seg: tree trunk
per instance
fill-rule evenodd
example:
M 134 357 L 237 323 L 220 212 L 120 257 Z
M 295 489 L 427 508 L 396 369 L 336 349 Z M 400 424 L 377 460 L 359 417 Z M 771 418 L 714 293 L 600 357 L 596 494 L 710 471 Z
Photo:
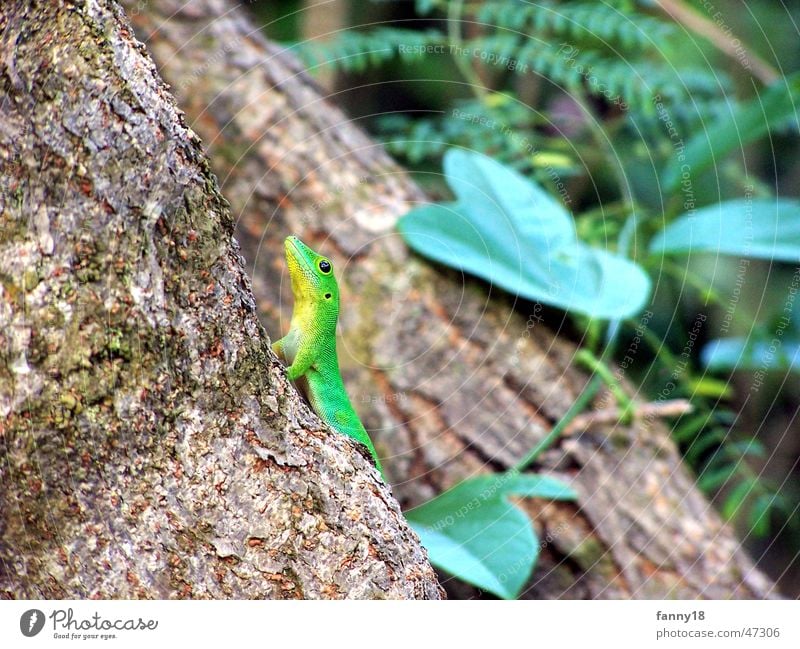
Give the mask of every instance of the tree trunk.
M 233 219 L 201 148 L 119 8 L 111 1 L 4 0 L 0 9 L 0 179 L 0 597 L 59 598 L 306 597 L 439 598 L 441 589 L 415 534 L 408 527 L 394 498 L 355 444 L 324 427 L 291 389 L 256 316 L 256 304 L 233 233 Z
M 291 300 L 281 258 L 281 240 L 294 232 L 333 257 L 344 277 L 341 358 L 347 387 L 382 456 L 401 502 L 412 507 L 476 472 L 509 468 L 545 435 L 578 395 L 588 379 L 572 362 L 575 346 L 556 337 L 536 313 L 517 312 L 513 301 L 476 280 L 431 265 L 410 253 L 394 229 L 397 217 L 425 197 L 412 181 L 334 105 L 342 97 L 325 95 L 289 53 L 264 40 L 245 12 L 226 0 L 163 0 L 138 11 L 136 0 L 128 0 L 137 34 L 146 42 L 197 132 L 201 133 L 238 223 L 237 234 L 249 263 L 262 320 L 274 337 L 285 331 Z M 536 469 L 570 481 L 581 495 L 578 506 L 529 500 L 525 504 L 544 543 L 541 557 L 525 597 L 749 598 L 775 596 L 774 585 L 753 565 L 730 530 L 695 487 L 665 426 L 648 416 L 630 426 L 589 421 L 542 456 Z M 456 595 L 475 595 L 452 582 L 448 586 Z

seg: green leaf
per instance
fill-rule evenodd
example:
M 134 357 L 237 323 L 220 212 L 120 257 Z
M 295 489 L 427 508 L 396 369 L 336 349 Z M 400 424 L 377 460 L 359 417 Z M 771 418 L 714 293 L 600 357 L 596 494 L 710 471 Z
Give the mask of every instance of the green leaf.
M 730 448 L 741 455 L 747 455 L 755 457 L 766 457 L 766 449 L 762 443 L 756 438 L 748 438 L 746 439 L 740 440 L 730 445 Z
M 704 471 L 699 477 L 698 482 L 698 487 L 705 492 L 711 492 L 722 486 L 736 471 L 736 465 L 730 464 L 717 469 Z
M 732 395 L 732 388 L 727 381 L 723 381 L 709 376 L 704 376 L 700 377 L 690 377 L 687 381 L 687 388 L 690 390 L 693 397 L 706 397 L 718 399 L 729 399 Z
M 744 336 L 722 339 L 715 339 L 706 344 L 701 353 L 701 361 L 710 371 L 758 370 L 763 371 L 789 371 L 796 372 L 800 371 L 800 341 L 788 339 L 778 339 L 780 344 L 775 345 L 774 341 L 766 342 L 762 341 L 750 342 Z
M 771 526 L 771 511 L 775 502 L 775 494 L 769 493 L 759 495 L 755 501 L 748 517 L 748 523 L 754 536 L 761 538 L 769 534 Z
M 506 500 L 509 495 L 565 500 L 574 500 L 577 496 L 573 490 L 554 478 L 525 474 L 501 474 L 494 476 L 482 476 L 465 481 L 430 501 L 407 512 L 406 516 L 427 549 L 433 564 L 465 581 L 505 599 L 512 599 L 517 596 L 527 581 L 538 557 L 539 544 L 528 516 Z
M 431 564 L 471 584 L 505 599 L 514 599 L 515 595 L 504 582 L 500 580 L 492 566 L 488 565 L 481 553 L 482 548 L 474 549 L 469 543 L 465 543 L 457 537 L 471 531 L 462 526 L 457 529 L 451 529 L 446 533 L 442 533 L 421 523 L 408 519 L 411 525 L 418 535 L 422 544 L 427 550 Z
M 800 261 L 800 200 L 776 198 L 772 199 L 738 199 L 715 204 L 680 216 L 652 240 L 649 251 L 654 254 L 682 254 L 690 252 L 703 252 L 795 262 Z
M 711 413 L 701 413 L 681 419 L 676 425 L 672 432 L 672 436 L 675 441 L 679 443 L 687 443 L 692 439 L 708 424 L 711 419 Z
M 729 521 L 738 514 L 744 502 L 752 492 L 754 486 L 752 480 L 744 480 L 733 488 L 731 492 L 727 497 L 722 508 L 722 515 L 725 520 Z
M 716 428 L 711 430 L 702 432 L 691 444 L 687 449 L 685 455 L 690 464 L 696 465 L 701 456 L 713 447 L 726 441 L 728 434 L 726 430 L 721 428 Z
M 572 501 L 577 499 L 578 495 L 572 488 L 560 480 L 548 476 L 529 474 L 500 474 L 503 478 L 502 483 L 498 488 L 505 494 L 533 498 L 543 498 L 554 500 Z M 485 478 L 474 478 L 475 481 Z M 489 482 L 489 476 L 485 479 Z M 493 478 L 490 484 L 494 484 Z
M 398 227 L 408 245 L 421 254 L 449 266 L 480 277 L 512 293 L 561 308 L 597 318 L 623 318 L 632 316 L 641 310 L 650 292 L 650 279 L 639 266 L 621 257 L 588 246 L 577 238 L 572 218 L 562 205 L 532 181 L 485 156 L 450 148 L 445 155 L 444 166 L 447 181 L 458 199 L 455 203 L 427 205 L 413 210 L 400 219 Z
M 736 149 L 741 149 L 747 144 L 782 126 L 789 120 L 796 117 L 798 104 L 800 104 L 800 72 L 779 80 L 764 90 L 762 94 L 726 115 L 705 131 L 701 132 L 687 143 L 682 156 L 673 157 L 670 165 L 662 174 L 664 189 L 669 191 L 678 187 L 684 170 L 689 169 L 692 178 L 697 179 L 697 175 L 713 164 L 719 164 L 726 155 Z

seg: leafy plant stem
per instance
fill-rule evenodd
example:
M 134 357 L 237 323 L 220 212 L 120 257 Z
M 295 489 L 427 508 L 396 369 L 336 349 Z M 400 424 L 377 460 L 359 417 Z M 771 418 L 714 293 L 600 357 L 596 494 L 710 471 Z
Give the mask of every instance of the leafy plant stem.
M 575 356 L 575 360 L 584 365 L 602 379 L 613 395 L 621 409 L 620 421 L 625 424 L 630 423 L 633 411 L 633 402 L 625 393 L 622 389 L 608 364 L 599 359 L 587 349 L 580 349 Z
M 467 82 L 471 91 L 479 101 L 488 107 L 488 92 L 479 76 L 471 64 L 468 58 L 455 52 L 453 56 L 454 63 Z M 448 37 L 451 46 L 457 50 L 462 48 L 461 28 L 463 5 L 463 0 L 453 0 L 448 6 L 447 29 Z
M 631 244 L 636 240 L 636 236 L 638 229 L 638 221 L 636 212 L 633 208 L 628 215 L 624 225 L 618 236 L 617 246 L 618 254 L 627 258 L 635 258 L 635 254 L 631 256 Z M 607 343 L 615 339 L 622 325 L 622 319 L 616 318 L 610 321 L 606 333 L 606 341 Z
M 548 434 L 538 443 L 518 462 L 505 473 L 518 473 L 523 471 L 536 461 L 542 453 L 551 447 L 570 423 L 587 408 L 602 386 L 604 381 L 598 372 L 594 371 L 591 379 L 567 411 L 559 420 Z M 604 365 L 608 359 L 612 357 L 615 350 L 619 329 L 608 342 L 602 355 L 597 360 Z
M 590 318 L 585 328 L 584 341 L 585 339 L 585 347 L 593 352 L 597 349 L 602 331 L 602 324 L 595 319 Z
M 598 375 L 594 375 L 579 396 L 547 435 L 537 444 L 531 450 L 525 457 L 512 467 L 509 472 L 519 473 L 528 468 L 546 450 L 558 439 L 564 430 L 572 421 L 575 417 L 582 413 L 596 395 L 603 383 L 602 379 Z
M 674 368 L 677 364 L 677 360 L 674 354 L 668 348 L 661 337 L 657 336 L 648 326 L 642 324 L 638 321 L 632 319 L 628 319 L 624 321 L 629 327 L 635 331 L 641 332 L 641 336 L 651 348 L 659 360 L 668 368 Z
M 606 347 L 598 360 L 589 350 L 580 350 L 576 356 L 577 361 L 591 359 L 588 364 L 593 373 L 592 378 L 579 396 L 553 428 L 525 457 L 512 467 L 509 472 L 521 472 L 531 465 L 546 450 L 556 441 L 571 422 L 586 409 L 605 381 L 619 403 L 624 405 L 621 421 L 627 423 L 632 415 L 632 402 L 619 386 L 605 361 L 612 357 L 621 331 L 621 319 L 612 319 L 606 333 Z M 635 237 L 636 220 L 632 198 L 623 174 L 621 185 L 624 190 L 624 201 L 621 208 L 630 207 L 631 212 L 620 236 L 620 253 L 628 257 L 630 241 Z M 600 126 L 602 140 L 605 140 L 605 134 Z M 592 330 L 590 322 L 589 330 Z
M 603 384 L 603 380 L 595 374 L 578 397 L 552 429 L 538 444 L 531 449 L 529 453 L 511 468 L 510 472 L 519 473 L 525 470 L 538 459 L 540 455 L 550 448 L 573 419 L 583 412 L 598 392 Z

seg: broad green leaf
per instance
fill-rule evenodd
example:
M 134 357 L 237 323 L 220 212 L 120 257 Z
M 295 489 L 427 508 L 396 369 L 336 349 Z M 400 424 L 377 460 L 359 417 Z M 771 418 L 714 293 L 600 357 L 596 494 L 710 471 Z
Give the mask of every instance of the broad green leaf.
M 691 252 L 703 252 L 795 262 L 800 261 L 800 200 L 776 198 L 772 199 L 738 199 L 715 204 L 680 216 L 652 240 L 649 252 L 656 254 L 681 254 Z
M 490 241 L 496 242 L 501 246 L 508 243 L 513 250 L 528 241 L 536 241 L 542 244 L 540 252 L 550 253 L 576 242 L 573 219 L 561 204 L 536 184 L 488 157 L 451 148 L 444 157 L 444 170 L 449 185 L 458 198 L 467 216 L 474 218 L 476 230 Z
M 493 570 L 485 564 L 480 548 L 476 555 L 474 548 L 458 539 L 457 533 L 450 529 L 448 533 L 443 533 L 413 520 L 409 519 L 410 524 L 419 536 L 421 544 L 427 549 L 430 561 L 437 567 L 460 578 L 469 583 L 506 599 L 513 599 L 514 595 L 509 590 L 505 583 L 501 582 Z
M 745 104 L 733 114 L 728 114 L 709 127 L 707 131 L 702 131 L 687 143 L 682 156 L 672 158 L 668 167 L 662 175 L 665 190 L 670 191 L 679 186 L 683 174 L 687 169 L 693 179 L 697 179 L 699 173 L 705 170 L 713 164 L 719 164 L 727 154 L 736 149 L 740 149 L 745 145 L 780 127 L 793 118 L 797 120 L 797 113 L 800 106 L 800 74 L 795 74 L 779 80 L 764 90 L 762 94 Z
M 406 517 L 417 532 L 433 564 L 465 581 L 505 599 L 512 599 L 517 596 L 529 577 L 538 556 L 539 544 L 528 517 L 506 499 L 511 495 L 567 500 L 572 500 L 577 496 L 568 486 L 553 478 L 524 474 L 501 474 L 494 476 L 482 476 L 465 481 L 423 505 L 406 512 Z
M 708 369 L 714 371 L 756 370 L 765 371 L 800 371 L 800 341 L 789 339 L 778 339 L 780 344 L 776 345 L 773 341 L 767 342 L 763 341 L 751 342 L 741 336 L 723 339 L 716 339 L 706 344 L 701 353 L 701 360 Z
M 444 167 L 448 182 L 457 198 L 456 203 L 427 205 L 413 210 L 400 219 L 398 227 L 408 245 L 421 254 L 464 272 L 478 276 L 514 294 L 596 318 L 625 318 L 636 314 L 644 305 L 650 291 L 650 279 L 639 266 L 621 257 L 589 247 L 577 238 L 572 218 L 562 205 L 534 182 L 483 155 L 452 149 L 445 154 Z
M 578 495 L 571 487 L 560 480 L 548 476 L 531 474 L 502 474 L 498 477 L 505 477 L 498 488 L 505 494 L 534 498 L 544 498 L 552 500 L 576 500 Z M 493 480 L 488 484 L 494 484 Z
M 450 519 L 437 519 L 441 527 L 431 526 L 409 515 L 409 521 L 428 550 L 430 559 L 433 564 L 465 581 L 505 599 L 514 599 L 519 593 L 529 577 L 539 552 L 539 544 L 527 516 L 514 506 L 502 500 L 491 500 L 479 509 Z

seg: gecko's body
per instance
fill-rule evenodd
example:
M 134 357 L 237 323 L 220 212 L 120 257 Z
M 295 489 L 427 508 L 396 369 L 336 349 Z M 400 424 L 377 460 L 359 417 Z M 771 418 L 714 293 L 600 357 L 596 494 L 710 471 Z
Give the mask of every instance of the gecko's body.
M 296 237 L 290 236 L 285 241 L 285 251 L 294 299 L 294 307 L 288 334 L 273 344 L 273 351 L 289 364 L 287 374 L 289 379 L 301 383 L 312 407 L 319 417 L 337 431 L 349 436 L 367 447 L 377 468 L 383 473 L 375 449 L 346 392 L 340 373 L 336 349 L 336 327 L 339 310 L 339 290 L 330 261 L 307 246 Z

